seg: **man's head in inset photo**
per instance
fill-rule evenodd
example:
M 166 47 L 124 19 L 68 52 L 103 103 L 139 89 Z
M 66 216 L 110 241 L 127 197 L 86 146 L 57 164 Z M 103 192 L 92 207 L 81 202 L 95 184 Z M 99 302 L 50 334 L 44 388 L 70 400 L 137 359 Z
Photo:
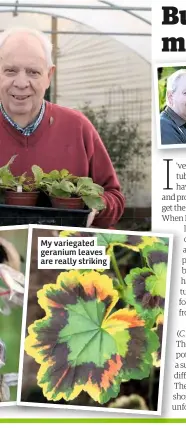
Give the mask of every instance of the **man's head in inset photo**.
M 186 120 L 186 69 L 181 69 L 172 74 L 167 80 L 167 106 L 168 106 L 176 113 L 182 118 Z
M 180 69 L 172 74 L 167 78 L 166 99 L 166 108 L 161 112 L 160 117 L 161 141 L 161 145 L 167 145 L 186 144 L 186 69 Z

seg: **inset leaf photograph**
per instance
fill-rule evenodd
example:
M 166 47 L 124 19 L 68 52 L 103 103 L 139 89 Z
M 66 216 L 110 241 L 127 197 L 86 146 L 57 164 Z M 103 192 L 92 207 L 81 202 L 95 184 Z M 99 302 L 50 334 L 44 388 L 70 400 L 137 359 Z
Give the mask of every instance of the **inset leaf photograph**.
M 24 293 L 25 271 L 25 257 L 27 245 L 27 238 L 28 228 L 23 226 L 20 228 L 14 228 L 6 229 L 0 228 L 0 406 L 15 405 L 17 393 L 18 372 L 19 362 L 20 343 L 21 333 L 22 311 Z
M 22 332 L 21 352 L 17 401 L 19 405 L 33 406 L 54 407 L 66 407 L 103 410 L 115 412 L 122 410 L 129 413 L 161 414 L 161 403 L 162 395 L 169 293 L 170 283 L 170 269 L 172 250 L 172 236 L 147 233 L 112 231 L 108 230 L 103 232 L 98 229 L 56 228 L 41 226 L 29 226 L 27 278 L 26 285 Z

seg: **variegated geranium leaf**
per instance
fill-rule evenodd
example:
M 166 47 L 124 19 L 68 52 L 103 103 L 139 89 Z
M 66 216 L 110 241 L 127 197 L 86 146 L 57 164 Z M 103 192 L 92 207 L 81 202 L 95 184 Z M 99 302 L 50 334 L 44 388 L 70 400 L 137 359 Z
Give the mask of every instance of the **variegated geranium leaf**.
M 146 246 L 143 250 L 143 256 L 145 259 L 148 267 L 154 269 L 154 266 L 158 264 L 163 263 L 167 266 L 168 258 L 168 246 L 160 243 L 156 243 L 152 246 Z
M 161 280 L 156 276 L 156 272 L 149 268 L 145 267 L 143 268 L 137 268 L 131 269 L 130 273 L 125 278 L 125 282 L 127 286 L 125 291 L 125 295 L 126 301 L 136 309 L 138 313 L 143 314 L 143 318 L 149 323 L 153 325 L 154 320 L 157 318 L 158 314 L 162 312 L 164 307 L 164 299 L 161 295 L 161 289 L 159 295 L 159 290 L 157 286 L 157 294 L 150 293 L 155 283 L 159 281 L 160 288 L 161 288 Z M 163 279 L 162 289 L 164 290 L 164 277 Z M 149 283 L 152 287 L 150 290 Z
M 25 342 L 25 350 L 30 355 L 40 364 L 37 381 L 47 399 L 55 401 L 62 399 L 71 400 L 78 396 L 80 392 L 84 390 L 96 401 L 103 404 L 119 394 L 121 380 L 130 378 L 139 379 L 148 376 L 152 362 L 152 353 L 156 351 L 159 345 L 158 336 L 153 332 L 148 332 L 144 327 L 144 322 L 137 314 L 135 310 L 123 309 L 114 312 L 115 305 L 118 300 L 118 293 L 113 287 L 111 279 L 106 275 L 102 275 L 97 272 L 92 272 L 82 275 L 78 271 L 62 272 L 58 277 L 56 284 L 47 284 L 38 292 L 39 304 L 45 310 L 46 315 L 43 319 L 35 321 L 29 328 L 29 334 Z

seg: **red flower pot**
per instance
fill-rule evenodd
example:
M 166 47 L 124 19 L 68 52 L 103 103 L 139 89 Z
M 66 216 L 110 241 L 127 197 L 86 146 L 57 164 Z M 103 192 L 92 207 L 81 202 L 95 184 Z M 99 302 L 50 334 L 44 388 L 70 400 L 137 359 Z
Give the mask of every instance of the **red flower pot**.
M 39 192 L 40 191 L 24 192 L 17 192 L 9 190 L 8 189 L 5 193 L 5 204 L 9 205 L 28 206 L 35 206 Z
M 84 209 L 84 201 L 80 198 L 65 198 L 55 197 L 51 197 L 52 206 L 55 208 L 68 209 Z

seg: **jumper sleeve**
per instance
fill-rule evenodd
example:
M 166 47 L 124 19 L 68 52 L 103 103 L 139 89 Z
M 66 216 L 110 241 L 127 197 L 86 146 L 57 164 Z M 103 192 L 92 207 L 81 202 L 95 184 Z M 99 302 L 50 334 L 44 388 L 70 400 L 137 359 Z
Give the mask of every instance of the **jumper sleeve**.
M 99 213 L 94 219 L 93 226 L 104 228 L 108 228 L 116 225 L 123 213 L 124 209 L 125 202 L 125 198 L 121 191 L 120 185 L 115 171 L 113 167 L 112 163 L 106 149 L 97 131 L 95 130 L 93 140 L 93 152 L 91 158 L 89 162 L 90 168 L 89 172 L 94 182 L 104 187 L 105 192 L 103 198 L 106 204 L 106 208 Z

